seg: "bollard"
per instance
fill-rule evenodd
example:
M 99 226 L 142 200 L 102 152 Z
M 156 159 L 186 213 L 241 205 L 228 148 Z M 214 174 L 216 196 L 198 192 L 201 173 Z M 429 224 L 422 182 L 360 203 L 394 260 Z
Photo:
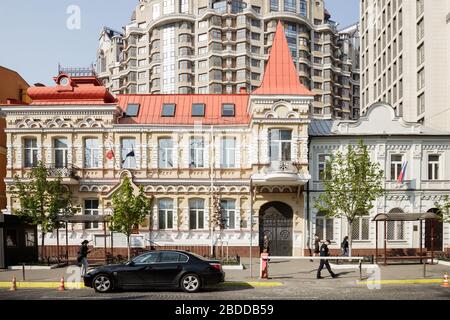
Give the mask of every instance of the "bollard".
M 425 280 L 426 276 L 426 269 L 427 259 L 424 259 L 423 262 L 423 277 Z
M 23 281 L 27 280 L 26 279 L 25 274 L 25 263 L 23 263 L 22 266 L 22 271 Z
M 360 260 L 359 263 L 359 268 L 360 280 L 362 280 L 362 260 Z
M 260 278 L 263 279 L 267 279 L 269 278 L 268 271 L 268 260 L 269 254 L 265 252 L 264 252 L 262 253 L 261 254 L 260 274 Z
M 15 291 L 17 290 L 16 277 L 14 276 L 12 280 L 10 291 Z

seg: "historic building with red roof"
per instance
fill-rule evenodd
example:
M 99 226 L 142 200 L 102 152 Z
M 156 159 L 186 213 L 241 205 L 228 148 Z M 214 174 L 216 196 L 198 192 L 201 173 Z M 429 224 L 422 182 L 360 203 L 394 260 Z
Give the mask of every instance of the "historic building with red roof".
M 373 156 L 386 167 L 393 164 L 387 158 L 400 152 L 406 161 L 409 150 L 420 148 L 436 153 L 448 158 L 448 134 L 423 128 L 418 124 L 405 123 L 393 113 L 390 106 L 378 105 L 359 121 L 319 121 L 310 119 L 310 108 L 315 96 L 299 82 L 282 27 L 279 23 L 261 86 L 252 92 L 242 92 L 238 94 L 213 94 L 119 95 L 116 99 L 104 88 L 89 70 L 63 69 L 55 79 L 56 85 L 52 87 L 32 87 L 27 92 L 33 101 L 28 105 L 2 105 L 7 124 L 7 185 L 13 185 L 15 176 L 25 180 L 30 169 L 43 160 L 52 176 L 60 175 L 73 194 L 74 202 L 81 210 L 78 220 L 71 221 L 69 231 L 59 233 L 61 244 L 69 244 L 68 256 L 73 258 L 81 241 L 90 240 L 95 249 L 90 258 L 103 258 L 106 236 L 107 248 L 113 239 L 115 254 L 126 252 L 125 236 L 110 233 L 100 217 L 113 214 L 112 195 L 127 175 L 136 187 L 142 186 L 146 194 L 155 198 L 153 210 L 146 221 L 132 237 L 132 245 L 136 250 L 150 247 L 188 249 L 204 255 L 220 254 L 220 247 L 226 247 L 229 255 L 248 256 L 251 248 L 255 257 L 260 254 L 265 233 L 270 237 L 270 254 L 279 256 L 302 255 L 308 252 L 314 232 L 331 239 L 336 250 L 346 230 L 344 223 L 338 219 L 328 219 L 313 206 L 322 187 L 321 175 L 328 156 L 342 147 L 341 141 L 351 144 L 364 136 L 371 141 Z M 374 235 L 368 219 L 359 221 L 359 250 L 374 248 Z M 392 225 L 393 245 L 417 248 L 416 240 L 401 242 L 401 237 L 412 234 L 402 231 L 403 226 Z M 400 206 L 401 201 L 393 195 L 381 206 L 377 206 L 373 214 Z M 48 255 L 59 255 L 56 234 L 48 234 Z M 20 204 L 13 193 L 8 193 L 6 213 L 13 213 Z M 409 210 L 425 210 L 431 200 L 414 205 Z M 412 185 L 396 187 L 393 182 L 392 186 L 400 195 Z M 427 140 L 419 143 L 427 135 L 439 140 L 439 144 Z M 407 147 L 411 143 L 410 135 L 417 135 L 413 147 Z M 374 127 L 369 117 L 379 122 Z M 426 184 L 431 189 L 442 185 Z M 220 204 L 218 212 L 214 212 L 216 203 Z M 414 162 L 419 158 L 414 150 Z M 427 145 L 437 145 L 435 150 Z

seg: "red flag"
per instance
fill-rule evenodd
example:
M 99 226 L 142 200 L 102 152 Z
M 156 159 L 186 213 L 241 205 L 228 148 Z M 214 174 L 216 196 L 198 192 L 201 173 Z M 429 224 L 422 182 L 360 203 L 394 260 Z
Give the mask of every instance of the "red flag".
M 115 156 L 115 155 L 113 150 L 109 150 L 106 154 L 107 159 L 112 160 Z

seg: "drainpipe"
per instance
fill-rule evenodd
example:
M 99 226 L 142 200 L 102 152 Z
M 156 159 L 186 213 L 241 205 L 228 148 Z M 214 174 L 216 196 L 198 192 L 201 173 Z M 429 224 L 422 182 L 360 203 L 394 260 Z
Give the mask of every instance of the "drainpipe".
M 252 259 L 253 261 L 252 251 L 253 241 L 252 236 L 253 238 L 253 181 L 251 176 L 250 179 L 250 249 L 249 247 L 250 253 L 249 251 L 250 259 L 250 278 L 254 277 L 253 276 Z
M 307 222 L 306 220 L 307 230 L 307 245 L 310 252 L 311 252 L 311 223 L 310 204 L 310 185 L 311 181 L 309 180 L 306 186 L 307 187 L 306 191 L 307 195 L 306 200 Z M 308 139 L 308 160 L 310 163 L 309 159 L 310 159 L 309 154 L 311 139 Z M 310 164 L 308 165 L 310 168 Z M 310 170 L 311 174 L 312 170 Z
M 213 213 L 214 207 L 214 190 L 213 192 L 214 184 L 213 176 L 214 174 L 214 164 L 213 162 L 215 158 L 214 148 L 213 131 L 214 126 L 212 125 L 211 124 L 210 133 L 210 157 L 209 161 L 210 167 L 210 189 L 211 187 L 210 201 L 211 205 L 210 206 L 210 219 L 209 217 L 210 225 L 210 232 L 211 244 L 210 253 L 211 257 L 213 256 L 214 252 L 214 240 L 213 238 L 214 234 L 213 225 L 211 219 Z

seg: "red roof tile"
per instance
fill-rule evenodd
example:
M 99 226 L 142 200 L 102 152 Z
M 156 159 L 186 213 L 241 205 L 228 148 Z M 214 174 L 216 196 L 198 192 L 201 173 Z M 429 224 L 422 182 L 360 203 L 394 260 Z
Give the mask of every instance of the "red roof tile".
M 253 92 L 254 95 L 302 95 L 313 96 L 314 94 L 300 83 L 298 73 L 292 58 L 281 22 L 279 22 L 277 28 L 271 49 L 269 59 L 264 74 L 263 80 L 260 87 Z
M 172 94 L 162 95 L 139 94 L 135 95 L 118 95 L 118 99 L 119 105 L 124 112 L 129 104 L 140 104 L 140 109 L 137 117 L 126 117 L 120 119 L 120 124 L 157 124 L 180 125 L 193 125 L 197 122 L 201 121 L 204 125 L 233 125 L 248 124 L 250 120 L 247 110 L 249 97 L 249 94 Z M 231 103 L 235 105 L 235 117 L 221 117 L 222 104 Z M 162 107 L 164 103 L 176 105 L 175 113 L 175 117 L 161 117 Z M 205 117 L 192 117 L 192 104 L 201 103 L 205 104 Z

